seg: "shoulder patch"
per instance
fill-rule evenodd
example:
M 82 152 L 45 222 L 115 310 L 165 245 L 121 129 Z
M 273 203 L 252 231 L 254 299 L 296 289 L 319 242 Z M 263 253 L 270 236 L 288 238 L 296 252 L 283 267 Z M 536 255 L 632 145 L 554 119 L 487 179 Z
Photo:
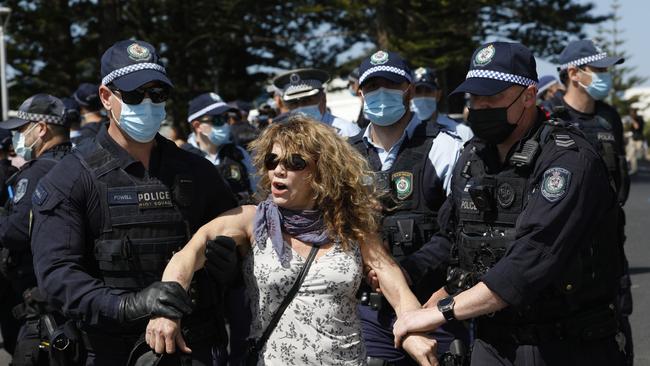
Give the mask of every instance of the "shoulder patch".
M 570 184 L 571 172 L 561 167 L 553 167 L 546 170 L 543 175 L 543 179 L 541 187 L 541 192 L 545 199 L 550 202 L 554 202 L 558 201 L 564 197 Z
M 40 206 L 44 203 L 47 198 L 49 194 L 47 190 L 40 184 L 38 184 L 32 196 L 32 204 Z
M 26 178 L 22 178 L 16 183 L 15 194 L 14 199 L 13 200 L 14 204 L 18 203 L 24 196 L 27 190 L 28 185 L 30 181 Z

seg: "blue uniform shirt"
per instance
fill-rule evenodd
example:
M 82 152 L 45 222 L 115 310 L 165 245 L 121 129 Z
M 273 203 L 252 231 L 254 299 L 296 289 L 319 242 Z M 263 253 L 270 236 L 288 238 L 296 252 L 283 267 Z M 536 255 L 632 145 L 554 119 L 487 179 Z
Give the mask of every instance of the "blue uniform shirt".
M 436 122 L 440 125 L 449 130 L 453 132 L 460 137 L 463 143 L 469 141 L 474 135 L 470 127 L 453 119 L 446 115 L 442 114 L 438 114 Z
M 440 183 L 447 194 L 450 194 L 452 171 L 454 166 L 459 156 L 462 149 L 462 140 L 449 131 L 443 129 L 434 140 L 428 155 L 430 166 L 435 172 L 434 182 L 430 182 L 431 186 Z M 398 140 L 388 151 L 377 145 L 372 142 L 371 132 L 372 124 L 367 127 L 363 136 L 364 142 L 375 148 L 382 164 L 382 171 L 386 171 L 390 169 L 396 159 L 401 146 L 407 136 L 411 138 L 417 127 L 423 122 L 414 114 L 402 135 Z
M 361 131 L 359 127 L 355 124 L 335 116 L 328 112 L 323 115 L 321 122 L 329 125 L 335 128 L 340 136 L 346 137 L 350 137 L 355 136 Z
M 251 193 L 256 191 L 258 179 L 254 165 L 251 157 L 247 150 L 236 144 L 237 149 L 242 153 L 243 157 L 242 162 L 247 171 L 251 188 Z M 191 133 L 188 137 L 187 143 L 198 149 L 200 149 L 196 140 L 196 137 L 194 133 Z M 207 154 L 203 156 L 215 165 L 219 165 L 221 162 L 218 156 L 216 154 L 213 158 Z M 204 153 L 206 152 L 200 150 Z

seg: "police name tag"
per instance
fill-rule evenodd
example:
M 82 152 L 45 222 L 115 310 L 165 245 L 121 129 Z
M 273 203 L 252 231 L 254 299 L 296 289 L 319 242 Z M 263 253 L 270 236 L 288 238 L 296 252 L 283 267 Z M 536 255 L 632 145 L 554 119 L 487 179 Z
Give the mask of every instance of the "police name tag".
M 134 204 L 138 203 L 138 198 L 137 193 L 134 189 L 126 190 L 118 190 L 108 189 L 108 205 L 125 205 Z
M 149 190 L 138 192 L 138 205 L 140 209 L 151 209 L 173 207 L 172 197 L 171 193 L 167 190 Z

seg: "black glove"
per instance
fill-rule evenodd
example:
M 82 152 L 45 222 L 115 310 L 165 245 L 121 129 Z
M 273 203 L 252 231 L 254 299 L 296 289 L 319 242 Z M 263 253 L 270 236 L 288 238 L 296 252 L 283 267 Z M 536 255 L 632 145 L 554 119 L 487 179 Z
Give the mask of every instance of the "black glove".
M 206 252 L 205 250 L 206 259 L 205 268 L 212 279 L 221 285 L 228 285 L 236 278 L 238 258 L 236 251 L 236 243 L 232 238 L 225 236 L 219 236 L 212 240 L 208 240 L 206 243 Z
M 118 318 L 120 322 L 130 322 L 154 316 L 160 316 L 172 319 L 179 319 L 192 312 L 192 303 L 188 294 L 178 282 L 154 282 L 154 283 L 137 293 L 130 293 L 123 296 L 120 302 L 118 314 Z

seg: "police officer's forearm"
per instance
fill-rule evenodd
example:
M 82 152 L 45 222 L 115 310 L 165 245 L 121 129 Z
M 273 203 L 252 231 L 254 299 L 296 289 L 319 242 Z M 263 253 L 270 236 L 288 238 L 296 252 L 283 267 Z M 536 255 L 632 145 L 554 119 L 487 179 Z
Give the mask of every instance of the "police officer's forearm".
M 496 312 L 508 306 L 508 304 L 495 292 L 489 289 L 483 282 L 479 282 L 478 284 L 467 290 L 460 293 L 454 297 L 455 302 L 454 311 L 455 319 L 464 320 Z
M 454 297 L 455 304 L 453 310 L 454 318 L 458 320 L 465 320 L 496 312 L 508 306 L 498 295 L 487 287 L 483 282 L 479 282 L 478 284 Z M 403 339 L 407 334 L 433 331 L 442 325 L 446 322 L 445 318 L 437 307 L 430 307 L 399 314 L 394 326 L 395 344 L 399 347 Z

